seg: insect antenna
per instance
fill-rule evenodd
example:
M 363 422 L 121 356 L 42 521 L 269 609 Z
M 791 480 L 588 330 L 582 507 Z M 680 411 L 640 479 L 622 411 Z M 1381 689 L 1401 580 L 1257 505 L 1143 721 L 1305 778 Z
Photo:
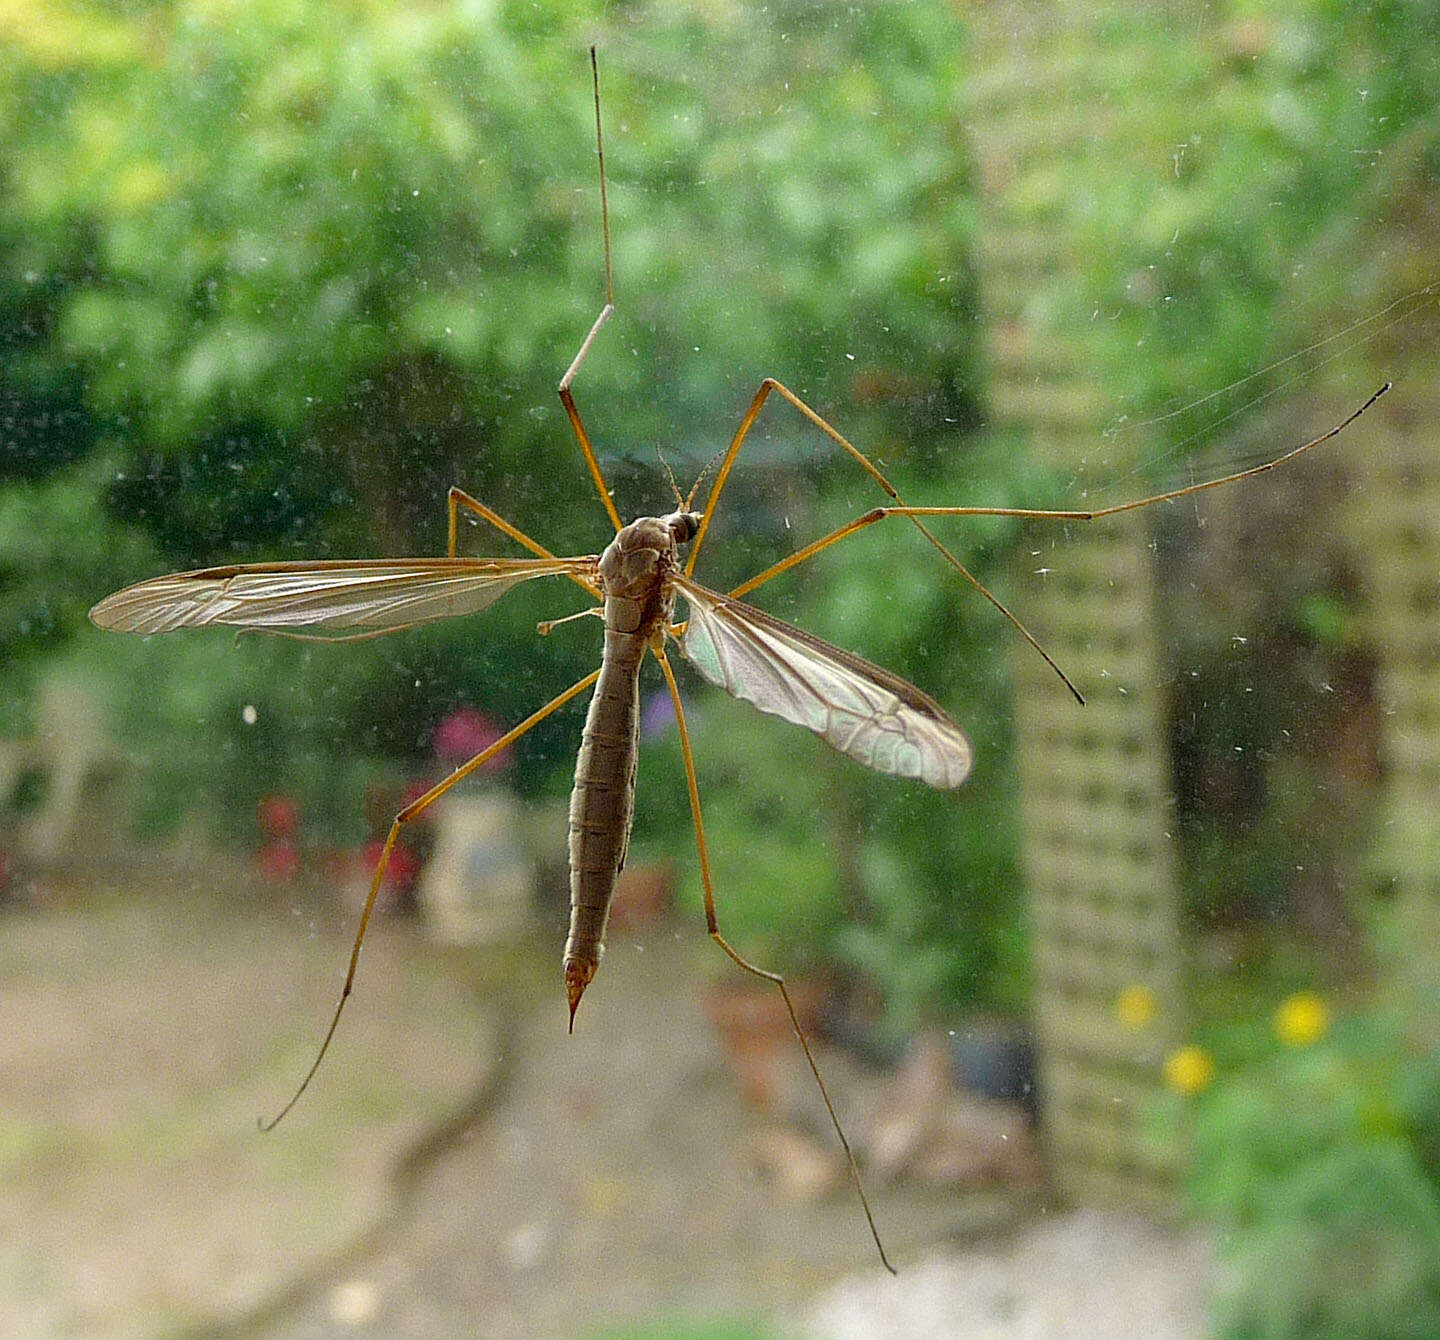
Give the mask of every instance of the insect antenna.
M 665 457 L 661 448 L 657 445 L 656 449 L 657 455 L 665 472 L 677 506 L 677 510 L 682 511 L 688 510 L 688 504 L 681 494 L 674 473 Z
M 722 447 L 713 455 L 701 471 L 689 493 L 682 504 L 681 510 L 688 511 L 692 510 L 695 498 L 703 482 L 726 452 L 726 448 Z

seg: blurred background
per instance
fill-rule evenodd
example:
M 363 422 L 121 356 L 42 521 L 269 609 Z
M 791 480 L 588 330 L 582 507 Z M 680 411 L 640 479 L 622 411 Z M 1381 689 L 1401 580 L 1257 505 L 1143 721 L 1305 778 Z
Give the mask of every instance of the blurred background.
M 1440 827 L 1440 466 L 1436 462 L 1440 19 L 1427 0 L 1134 4 L 432 3 L 18 0 L 0 10 L 0 584 L 0 1159 L 6 1187 L 0 1330 L 35 1335 L 1369 1335 L 1440 1334 Z M 567 1038 L 562 984 L 565 812 L 583 709 L 560 710 L 403 834 L 337 1042 L 303 1102 L 272 1135 L 255 1134 L 304 1075 L 334 1002 L 377 846 L 397 808 L 598 663 L 594 621 L 534 631 L 585 602 L 558 582 L 525 585 L 481 616 L 337 647 L 208 631 L 140 640 L 93 629 L 88 607 L 128 581 L 210 563 L 445 552 L 445 488 L 457 483 L 559 554 L 598 553 L 610 530 L 554 391 L 604 298 L 588 44 L 599 43 L 618 309 L 574 386 L 622 517 L 667 510 L 730 439 L 764 376 L 779 378 L 875 460 L 909 503 L 1068 508 L 1115 503 L 1254 465 L 1339 423 L 1388 378 L 1396 389 L 1336 439 L 1282 471 L 1091 526 L 981 518 L 936 521 L 943 542 L 1025 622 L 1090 701 L 1083 709 L 1019 635 L 904 522 L 873 527 L 756 591 L 756 604 L 914 680 L 962 721 L 978 756 L 972 779 L 951 795 L 868 774 L 811 738 L 683 676 L 723 927 L 744 954 L 791 977 L 900 1277 L 885 1276 L 789 1027 L 706 939 L 679 746 L 659 675 L 647 679 L 636 827 L 607 960 Z M 697 577 L 724 590 L 885 499 L 860 469 L 792 408 L 771 398 L 726 489 Z M 461 552 L 513 557 L 511 541 L 462 517 Z

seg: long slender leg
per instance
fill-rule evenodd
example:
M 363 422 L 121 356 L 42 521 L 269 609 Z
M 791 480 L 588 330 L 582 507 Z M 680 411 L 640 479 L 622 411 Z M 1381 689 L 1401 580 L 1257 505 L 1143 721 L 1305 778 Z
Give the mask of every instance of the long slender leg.
M 727 481 L 737 456 L 771 392 L 779 394 L 851 456 L 880 486 L 896 504 L 902 501 L 892 485 L 871 461 L 821 416 L 775 378 L 766 378 L 754 396 L 723 458 L 705 503 L 701 525 L 691 545 L 685 571 L 687 576 L 692 574 L 720 495 Z
M 737 586 L 728 594 L 738 598 L 850 535 L 893 515 L 910 518 L 960 573 L 1003 614 L 1058 675 L 1080 702 L 1085 701 L 1073 684 L 1017 618 L 940 544 L 918 519 L 922 517 L 1005 516 L 1022 519 L 1085 522 L 1176 499 L 1246 479 L 1276 469 L 1340 434 L 1392 388 L 1387 381 L 1365 403 L 1328 431 L 1261 464 L 1209 480 L 1103 508 L 1088 510 L 1074 510 L 962 506 L 957 507 L 897 506 L 876 508 L 845 524 Z M 759 396 L 742 429 L 748 429 L 760 402 Z M 851 451 L 859 455 L 849 443 L 843 443 Z M 887 491 L 898 498 L 886 483 Z M 731 456 L 739 448 L 732 445 Z
M 273 1119 L 258 1122 L 262 1131 L 271 1131 L 296 1104 L 318 1070 L 334 1035 L 343 1009 L 352 989 L 362 945 L 390 857 L 403 825 L 416 817 L 463 779 L 560 707 L 593 685 L 601 673 L 597 669 L 553 699 L 399 812 L 392 823 L 376 867 L 362 912 L 340 997 L 315 1059 L 295 1092 Z
M 603 474 L 570 390 L 571 385 L 599 332 L 615 311 L 607 195 L 596 49 L 592 44 L 590 51 L 594 97 L 597 151 L 599 170 L 606 297 L 603 307 L 559 384 L 558 393 L 601 500 L 617 532 L 622 525 Z
M 475 513 L 538 557 L 553 560 L 556 556 L 492 509 L 453 484 L 447 492 L 447 557 L 456 557 L 458 510 L 463 507 Z M 567 571 L 566 575 L 599 600 L 601 596 L 598 586 L 577 574 Z
M 975 577 L 919 518 L 920 512 L 905 507 L 896 489 L 871 461 L 822 417 L 780 382 L 767 377 L 756 394 L 727 451 L 707 499 L 700 527 L 691 545 L 685 569 L 687 575 L 692 573 L 719 496 L 741 447 L 770 393 L 777 392 L 856 460 L 896 504 L 893 508 L 876 510 L 884 514 L 906 515 L 953 570 L 994 606 L 1053 670 L 1081 705 L 1085 700 L 1080 691 L 1012 611 Z M 793 556 L 787 563 L 777 565 L 730 594 L 738 594 L 749 589 L 863 525 L 873 523 L 863 518 Z
M 622 524 L 589 437 L 574 401 L 570 387 L 600 331 L 615 311 L 608 206 L 608 195 L 605 168 L 596 47 L 590 47 L 601 207 L 605 289 L 605 303 L 560 382 L 558 393 L 601 500 L 617 532 Z M 483 504 L 453 486 L 448 494 L 448 555 L 454 556 L 456 549 L 456 515 L 458 506 L 466 506 L 538 556 L 553 557 L 547 550 Z M 592 585 L 576 578 L 587 589 L 598 596 L 598 592 Z
M 1280 467 L 1337 436 L 1392 388 L 1387 381 L 1362 405 L 1341 422 L 1320 435 L 1261 464 L 1209 480 L 1127 502 L 1093 510 L 1070 510 L 1015 508 L 987 506 L 911 506 L 879 507 L 841 526 L 749 579 L 728 593 L 738 598 L 842 539 L 890 516 L 1003 516 L 1024 519 L 1086 522 L 1169 501 L 1253 477 Z
M 693 757 L 682 703 L 673 670 L 662 648 L 654 651 L 664 673 L 675 710 L 697 843 L 708 933 L 730 959 L 744 971 L 774 984 L 779 989 L 792 1024 L 848 1162 L 850 1172 L 881 1261 L 891 1274 L 897 1273 L 887 1258 L 864 1188 L 858 1166 L 793 1005 L 783 975 L 759 967 L 745 959 L 725 938 L 718 927 L 712 878 Z
M 569 388 L 569 384 L 600 328 L 614 311 L 613 304 L 607 302 L 559 387 L 559 395 L 601 500 L 617 532 L 621 529 L 622 523 L 595 453 Z
M 552 559 L 556 556 L 492 509 L 457 486 L 452 485 L 447 492 L 447 557 L 456 557 L 458 513 L 461 507 L 473 512 L 538 557 Z

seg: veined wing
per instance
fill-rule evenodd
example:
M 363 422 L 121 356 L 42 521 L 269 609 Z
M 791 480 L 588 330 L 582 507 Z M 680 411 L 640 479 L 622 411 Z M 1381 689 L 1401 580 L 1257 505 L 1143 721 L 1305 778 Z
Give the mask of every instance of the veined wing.
M 882 773 L 917 779 L 942 790 L 959 786 L 970 772 L 973 751 L 957 723 L 932 699 L 900 677 L 748 605 L 705 588 L 678 574 L 670 578 L 689 605 L 690 618 L 680 641 L 681 651 L 703 676 L 733 696 L 813 732 L 860 763 Z
M 519 583 L 543 576 L 566 575 L 594 578 L 594 558 L 499 560 L 464 557 L 280 562 L 217 567 L 147 579 L 107 597 L 90 610 L 91 621 L 106 629 L 148 634 L 195 626 L 222 625 L 265 631 L 307 628 L 380 632 L 483 610 Z

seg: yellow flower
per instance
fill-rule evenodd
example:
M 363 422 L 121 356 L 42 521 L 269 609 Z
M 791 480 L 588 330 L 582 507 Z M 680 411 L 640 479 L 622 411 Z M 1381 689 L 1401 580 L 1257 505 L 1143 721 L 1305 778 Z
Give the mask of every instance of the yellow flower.
M 1169 1087 L 1182 1094 L 1190 1095 L 1198 1093 L 1211 1083 L 1215 1075 L 1215 1065 L 1213 1059 L 1205 1049 L 1196 1045 L 1187 1045 L 1172 1053 L 1166 1060 L 1164 1066 L 1164 1078 Z
M 1275 1010 L 1273 1024 L 1277 1037 L 1285 1044 L 1297 1048 L 1311 1045 L 1325 1036 L 1329 1027 L 1329 1011 L 1323 999 L 1315 992 L 1298 992 L 1286 998 Z
M 1122 1026 L 1137 1031 L 1146 1027 L 1153 1021 L 1158 1010 L 1158 1003 L 1155 993 L 1148 987 L 1141 985 L 1132 985 L 1123 989 L 1116 998 L 1115 1013 Z

